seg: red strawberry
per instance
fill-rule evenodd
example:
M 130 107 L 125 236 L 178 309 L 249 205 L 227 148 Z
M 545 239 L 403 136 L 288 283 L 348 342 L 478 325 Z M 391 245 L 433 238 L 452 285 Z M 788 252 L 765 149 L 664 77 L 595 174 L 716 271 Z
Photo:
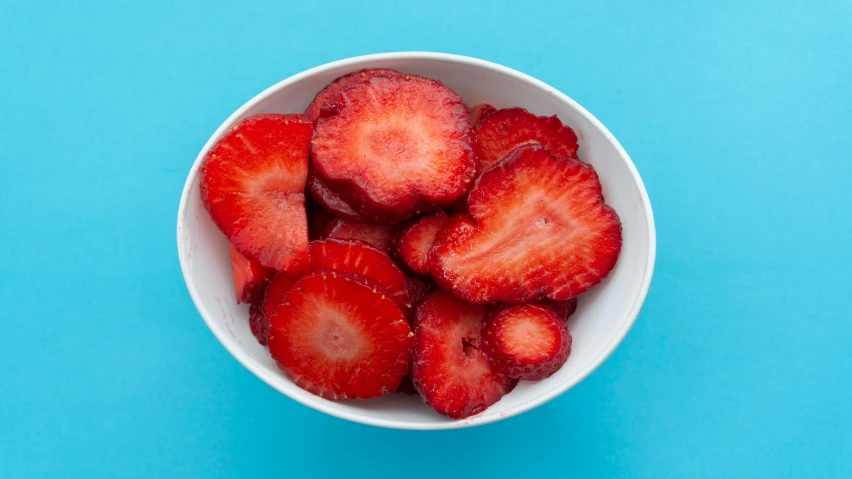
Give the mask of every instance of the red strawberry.
M 547 300 L 539 302 L 537 305 L 550 308 L 559 316 L 564 319 L 566 319 L 572 315 L 576 311 L 578 303 L 576 298 L 572 298 L 565 301 L 555 301 Z
M 492 113 L 496 111 L 496 108 L 489 104 L 485 103 L 481 103 L 471 108 L 471 114 L 469 122 L 472 127 L 479 123 L 483 119 Z
M 262 313 L 262 302 L 251 303 L 249 310 L 249 325 L 252 333 L 261 345 L 267 345 L 269 326 L 265 320 Z
M 353 240 L 324 239 L 311 242 L 310 249 L 311 270 L 332 269 L 347 273 L 359 274 L 367 277 L 379 284 L 383 289 L 382 293 L 387 295 L 404 311 L 411 308 L 405 275 L 388 256 L 377 249 L 361 241 Z
M 304 193 L 312 125 L 301 115 L 264 114 L 247 118 L 230 130 L 208 153 L 201 167 L 200 186 L 201 198 L 213 221 L 241 254 L 256 260 L 264 266 L 297 274 L 307 268 L 308 235 Z
M 553 309 L 536 305 L 514 305 L 501 308 L 491 312 L 482 326 L 482 346 L 487 355 L 507 376 L 519 379 L 535 381 L 549 377 L 565 364 L 571 350 L 572 338 L 563 317 L 555 313 Z
M 412 304 L 416 306 L 426 295 L 430 291 L 435 287 L 435 283 L 430 279 L 423 279 L 407 275 L 406 278 L 407 281 L 409 298 Z
M 328 98 L 316 122 L 312 145 L 312 162 L 320 178 L 359 214 L 372 221 L 390 223 L 401 221 L 420 212 L 438 209 L 449 205 L 466 192 L 475 174 L 476 164 L 472 146 L 473 133 L 468 123 L 469 110 L 456 93 L 437 81 L 413 75 L 401 77 L 373 77 L 366 81 L 352 84 Z
M 412 380 L 415 387 L 426 402 L 438 412 L 453 418 L 464 418 L 481 412 L 511 390 L 517 381 L 504 375 L 488 360 L 480 345 L 480 324 L 487 311 L 486 307 L 463 302 L 444 291 L 437 291 L 426 298 L 416 309 L 415 344 Z
M 522 108 L 515 107 L 496 111 L 488 115 L 475 128 L 477 137 L 476 144 L 476 153 L 479 164 L 479 171 L 483 172 L 490 168 L 519 146 L 532 145 L 541 145 L 548 149 L 558 158 L 575 158 L 578 147 L 578 139 L 573 130 L 562 123 L 557 116 L 539 117 Z
M 276 363 L 299 386 L 317 395 L 331 399 L 355 398 L 362 399 L 378 397 L 387 392 L 394 392 L 408 371 L 414 342 L 412 332 L 398 307 L 369 279 L 332 270 L 318 270 L 305 275 L 282 294 L 282 288 L 269 288 L 263 306 L 263 312 L 269 323 L 269 350 Z
M 479 178 L 469 196 L 470 215 L 453 216 L 438 236 L 430 254 L 430 269 L 437 284 L 465 300 L 480 303 L 498 302 L 519 303 L 542 299 L 567 300 L 582 293 L 600 282 L 615 265 L 622 243 L 621 225 L 615 212 L 603 202 L 600 182 L 592 167 L 577 160 L 558 159 L 541 146 L 519 148 Z
M 423 275 L 429 275 L 428 254 L 437 235 L 449 218 L 442 210 L 419 218 L 401 228 L 394 241 L 394 252 L 397 259 L 412 272 Z
M 342 89 L 354 83 L 363 82 L 374 76 L 382 76 L 386 77 L 403 76 L 403 74 L 395 70 L 387 69 L 365 69 L 360 71 L 347 74 L 336 79 L 320 91 L 306 110 L 305 114 L 312 122 L 316 120 L 320 113 L 322 106 L 327 99 Z
M 237 303 L 251 303 L 257 298 L 262 298 L 263 291 L 269 279 L 275 274 L 275 270 L 263 267 L 259 262 L 247 258 L 238 252 L 233 245 L 229 245 L 232 273 L 236 296 Z
M 322 179 L 318 177 L 314 171 L 310 170 L 308 174 L 307 185 L 307 189 L 310 195 L 322 206 L 327 210 L 339 217 L 356 221 L 362 219 L 354 210 L 324 183 Z
M 391 244 L 396 233 L 396 229 L 392 226 L 386 225 L 378 225 L 337 218 L 329 222 L 320 235 L 321 238 L 342 239 L 352 239 L 362 241 L 378 249 L 386 254 L 390 254 Z

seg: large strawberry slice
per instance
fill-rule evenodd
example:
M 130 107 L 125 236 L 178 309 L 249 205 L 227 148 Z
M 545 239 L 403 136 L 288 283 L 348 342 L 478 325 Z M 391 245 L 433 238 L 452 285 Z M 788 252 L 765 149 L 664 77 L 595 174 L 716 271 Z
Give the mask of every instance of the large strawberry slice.
M 250 303 L 262 298 L 263 291 L 267 283 L 275 273 L 274 269 L 264 267 L 258 262 L 245 257 L 236 250 L 233 245 L 229 245 L 232 273 L 237 303 Z
M 399 261 L 412 272 L 422 275 L 429 275 L 428 253 L 432 246 L 438 233 L 443 227 L 449 218 L 442 210 L 416 219 L 402 227 L 395 238 L 393 248 L 394 254 Z
M 514 387 L 517 381 L 503 374 L 488 359 L 482 349 L 480 338 L 480 324 L 487 312 L 487 307 L 466 303 L 443 291 L 438 291 L 426 297 L 416 310 L 415 335 L 416 341 L 412 374 L 414 386 L 426 402 L 438 412 L 453 418 L 464 418 L 481 412 L 497 401 Z
M 311 242 L 310 249 L 310 261 L 312 270 L 329 269 L 366 276 L 380 285 L 383 289 L 382 294 L 387 294 L 403 311 L 407 311 L 411 306 L 408 294 L 408 286 L 405 276 L 388 255 L 361 241 L 353 240 L 323 239 Z
M 312 198 L 313 198 L 324 208 L 339 217 L 356 221 L 361 220 L 361 217 L 353 210 L 351 206 L 342 199 L 338 194 L 331 190 L 319 176 L 311 169 L 308 174 L 307 185 L 307 190 Z
M 342 89 L 352 84 L 368 80 L 375 76 L 382 76 L 386 77 L 403 76 L 403 74 L 395 70 L 387 69 L 365 69 L 363 70 L 351 73 L 339 77 L 320 91 L 306 110 L 305 114 L 311 121 L 315 121 L 319 117 L 322 106 L 329 98 Z
M 317 173 L 329 187 L 361 215 L 373 221 L 395 223 L 421 212 L 446 207 L 467 191 L 475 174 L 476 164 L 472 146 L 473 133 L 468 123 L 469 110 L 456 93 L 437 81 L 413 75 L 400 77 L 375 77 L 348 86 L 328 98 L 316 122 L 312 145 L 312 161 Z
M 312 128 L 310 122 L 301 115 L 264 114 L 245 119 L 228 132 L 208 153 L 202 164 L 200 178 L 201 198 L 213 221 L 241 254 L 256 260 L 264 266 L 297 274 L 307 267 L 308 235 L 304 193 Z
M 379 225 L 337 218 L 328 223 L 320 235 L 321 238 L 342 239 L 352 239 L 362 241 L 378 249 L 386 254 L 390 254 L 391 244 L 396 234 L 396 228 L 389 225 Z
M 537 305 L 517 305 L 500 308 L 491 312 L 482 326 L 482 346 L 488 357 L 509 377 L 526 380 L 540 380 L 551 376 L 566 362 L 571 350 L 572 338 L 563 317 L 555 313 L 553 309 Z
M 355 398 L 362 399 L 379 397 L 385 393 L 395 391 L 408 371 L 413 343 L 413 335 L 399 308 L 376 285 L 366 278 L 330 270 L 318 270 L 303 276 L 282 294 L 282 288 L 269 288 L 264 301 L 263 312 L 269 323 L 268 349 L 279 367 L 301 387 L 317 395 L 331 399 Z
M 542 145 L 559 158 L 575 158 L 578 147 L 578 139 L 573 130 L 562 123 L 555 115 L 550 117 L 536 116 L 522 108 L 516 107 L 496 111 L 483 118 L 475 128 L 477 138 L 476 143 L 476 152 L 479 163 L 479 171 L 484 172 L 498 162 L 517 147 L 528 145 Z
M 438 236 L 430 252 L 430 269 L 436 282 L 459 297 L 477 303 L 503 302 L 518 303 L 542 299 L 567 300 L 582 293 L 600 282 L 615 265 L 622 243 L 621 225 L 615 212 L 603 202 L 600 182 L 592 167 L 577 160 L 558 159 L 542 146 L 520 148 L 479 178 L 469 196 L 470 216 L 462 214 L 453 217 Z

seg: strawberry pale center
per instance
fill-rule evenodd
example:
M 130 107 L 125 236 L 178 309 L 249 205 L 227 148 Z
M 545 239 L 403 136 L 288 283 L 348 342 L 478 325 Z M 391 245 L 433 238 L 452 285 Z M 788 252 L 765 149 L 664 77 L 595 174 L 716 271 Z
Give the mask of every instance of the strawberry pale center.
M 502 329 L 502 340 L 511 345 L 513 353 L 526 359 L 535 361 L 546 357 L 543 353 L 552 349 L 553 336 L 544 322 L 538 316 L 519 312 L 504 319 L 505 323 Z
M 329 358 L 347 360 L 359 357 L 365 352 L 366 344 L 362 336 L 362 332 L 355 328 L 346 320 L 348 313 L 332 310 L 326 310 L 319 315 L 317 332 L 315 339 L 317 348 L 325 353 Z

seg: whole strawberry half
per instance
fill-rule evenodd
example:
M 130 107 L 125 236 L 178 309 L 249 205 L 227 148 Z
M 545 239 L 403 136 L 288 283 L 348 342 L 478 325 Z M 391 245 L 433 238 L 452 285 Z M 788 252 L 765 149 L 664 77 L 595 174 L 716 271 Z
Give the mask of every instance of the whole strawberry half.
M 201 198 L 213 221 L 240 253 L 266 267 L 298 274 L 307 268 L 308 235 L 304 193 L 312 128 L 310 122 L 301 115 L 264 114 L 247 118 L 235 126 L 209 151 L 201 166 L 200 181 Z
M 482 326 L 482 341 L 483 349 L 491 360 L 506 375 L 514 378 L 526 380 L 539 380 L 549 377 L 563 366 L 571 351 L 572 339 L 563 316 L 558 315 L 552 308 L 539 305 L 514 305 L 500 308 L 491 312 Z
M 600 182 L 592 167 L 577 160 L 557 158 L 542 146 L 518 148 L 495 167 L 482 174 L 469 195 L 470 215 L 460 214 L 453 216 L 439 234 L 430 252 L 430 269 L 437 284 L 463 299 L 478 303 L 523 303 L 542 299 L 565 300 L 575 297 L 600 282 L 615 266 L 622 245 L 622 231 L 618 216 L 603 200 Z
M 487 307 L 464 302 L 443 291 L 436 291 L 423 300 L 416 310 L 415 333 L 416 342 L 412 372 L 414 386 L 426 403 L 440 413 L 453 418 L 463 418 L 480 413 L 514 388 L 517 381 L 503 374 L 488 358 L 482 348 L 480 326 L 487 312 Z
M 326 100 L 316 121 L 312 145 L 312 164 L 324 183 L 360 215 L 374 222 L 395 223 L 422 212 L 439 209 L 449 205 L 468 190 L 475 174 L 476 164 L 473 149 L 473 133 L 468 122 L 470 111 L 456 93 L 437 81 L 413 75 L 399 77 L 375 77 L 346 86 Z
M 373 398 L 395 391 L 408 371 L 414 339 L 407 322 L 399 309 L 380 287 L 366 277 L 329 270 L 318 270 L 303 276 L 290 287 L 278 287 L 274 278 L 267 291 L 263 306 L 263 314 L 269 325 L 268 345 L 272 357 L 280 368 L 299 386 L 315 394 L 330 399 L 356 398 L 361 399 Z

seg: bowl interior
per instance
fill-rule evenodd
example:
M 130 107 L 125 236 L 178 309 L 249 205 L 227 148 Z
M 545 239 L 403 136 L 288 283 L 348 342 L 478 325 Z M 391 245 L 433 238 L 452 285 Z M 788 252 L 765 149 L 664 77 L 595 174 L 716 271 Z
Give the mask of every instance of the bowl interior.
M 469 58 L 438 54 L 407 54 L 376 55 L 337 62 L 299 74 L 274 86 L 246 104 L 221 126 L 200 153 L 188 179 L 178 218 L 178 244 L 181 263 L 189 290 L 201 314 L 214 334 L 239 361 L 268 384 L 303 404 L 346 419 L 382 426 L 421 429 L 461 427 L 494 421 L 520 413 L 545 402 L 575 385 L 599 365 L 619 343 L 632 324 L 646 295 L 653 267 L 655 242 L 652 215 L 645 190 L 630 160 L 615 139 L 584 109 L 557 91 L 527 76 L 501 66 Z M 209 147 L 241 118 L 260 113 L 290 113 L 303 111 L 318 90 L 340 75 L 363 68 L 391 68 L 440 80 L 455 91 L 470 105 L 486 101 L 497 107 L 521 106 L 539 115 L 556 115 L 576 131 L 580 140 L 579 157 L 594 166 L 601 179 L 606 200 L 619 214 L 623 226 L 624 242 L 617 266 L 602 284 L 581 296 L 577 313 L 570 318 L 569 325 L 574 339 L 572 354 L 563 368 L 550 378 L 537 382 L 521 382 L 515 390 L 480 415 L 460 421 L 454 421 L 436 414 L 416 397 L 393 395 L 378 400 L 333 402 L 317 397 L 297 387 L 278 369 L 265 348 L 257 343 L 247 326 L 248 307 L 235 304 L 226 239 L 212 223 L 200 200 L 197 173 L 200 162 Z

